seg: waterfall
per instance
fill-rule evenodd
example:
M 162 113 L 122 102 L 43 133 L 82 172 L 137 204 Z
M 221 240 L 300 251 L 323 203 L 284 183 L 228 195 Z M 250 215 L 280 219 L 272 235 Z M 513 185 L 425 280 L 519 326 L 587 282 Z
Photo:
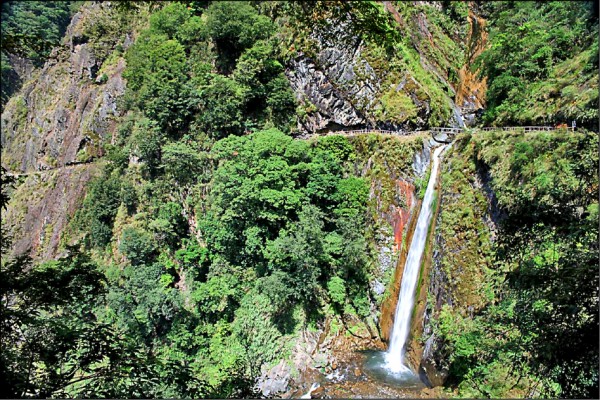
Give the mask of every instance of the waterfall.
M 432 205 L 435 186 L 437 179 L 440 154 L 445 146 L 441 146 L 434 151 L 430 176 L 425 195 L 423 199 L 414 234 L 410 246 L 403 273 L 399 298 L 396 309 L 394 323 L 389 347 L 385 356 L 386 368 L 392 372 L 397 373 L 410 371 L 404 364 L 405 345 L 409 334 L 416 284 L 418 279 L 421 262 L 426 242 L 428 229 L 432 214 Z

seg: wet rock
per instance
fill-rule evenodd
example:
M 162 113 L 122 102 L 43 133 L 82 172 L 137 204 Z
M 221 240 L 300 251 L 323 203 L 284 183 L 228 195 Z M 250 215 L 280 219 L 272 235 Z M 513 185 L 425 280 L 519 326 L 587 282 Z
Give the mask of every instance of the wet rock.
M 420 361 L 420 369 L 433 386 L 439 386 L 444 383 L 448 375 L 449 366 L 445 356 L 444 344 L 432 329 L 430 322 L 434 313 L 441 309 L 443 304 L 452 304 L 452 295 L 449 288 L 449 282 L 447 277 L 441 266 L 441 261 L 439 252 L 434 254 L 432 267 L 429 280 L 429 292 L 433 299 L 433 303 L 428 305 L 425 312 L 423 320 L 423 337 L 427 338 L 424 345 L 422 357 Z M 435 241 L 439 240 L 438 236 Z
M 319 386 L 314 390 L 312 391 L 311 396 L 313 398 L 320 398 L 322 397 L 324 393 L 324 389 L 323 386 Z
M 383 294 L 385 291 L 385 287 L 382 283 L 377 280 L 374 280 L 372 286 L 373 291 L 378 295 L 383 295 Z
M 317 369 L 326 367 L 328 362 L 328 359 L 326 354 L 322 353 L 319 353 L 315 355 L 314 360 L 313 367 Z
M 431 157 L 430 153 L 432 145 L 432 142 L 424 142 L 424 146 L 422 151 L 416 153 L 413 161 L 412 168 L 416 175 L 423 177 L 425 174 L 429 166 L 431 161 Z
M 288 388 L 288 384 L 290 380 L 291 368 L 282 360 L 276 366 L 268 370 L 263 369 L 263 373 L 258 379 L 255 388 L 263 394 L 263 396 L 272 396 L 279 393 L 285 392 Z
M 353 374 L 357 377 L 360 377 L 362 375 L 362 371 L 358 368 L 355 368 L 353 372 L 355 373 Z

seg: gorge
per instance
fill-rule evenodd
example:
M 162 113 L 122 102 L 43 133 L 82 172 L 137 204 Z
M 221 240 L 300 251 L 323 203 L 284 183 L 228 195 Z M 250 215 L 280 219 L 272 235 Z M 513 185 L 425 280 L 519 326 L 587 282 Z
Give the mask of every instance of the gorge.
M 451 398 L 598 398 L 598 11 L 596 2 L 260 1 L 9 1 L 2 4 L 2 197 L 0 325 L 0 398 Z

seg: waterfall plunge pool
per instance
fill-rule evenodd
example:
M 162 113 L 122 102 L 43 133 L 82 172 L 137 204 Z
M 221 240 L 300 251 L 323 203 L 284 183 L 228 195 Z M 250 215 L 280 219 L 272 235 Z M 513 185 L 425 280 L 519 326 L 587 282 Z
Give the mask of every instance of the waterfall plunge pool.
M 367 398 L 413 398 L 420 397 L 419 392 L 423 389 L 431 387 L 425 375 L 413 372 L 404 361 L 404 352 L 409 333 L 416 285 L 428 231 L 433 212 L 432 208 L 441 152 L 450 146 L 439 146 L 433 152 L 431 172 L 426 192 L 420 210 L 404 269 L 389 347 L 387 351 L 366 350 L 351 352 L 343 365 L 327 375 L 321 375 L 318 381 L 323 391 L 322 396 L 329 398 L 348 398 L 352 397 Z M 293 393 L 298 396 L 306 393 L 310 386 L 304 385 L 303 390 Z
M 398 372 L 393 371 L 386 367 L 386 356 L 387 352 L 371 350 L 366 350 L 361 352 L 365 355 L 363 367 L 364 372 L 373 380 L 395 387 L 410 389 L 422 389 L 429 386 L 421 377 L 408 368 L 405 367 Z

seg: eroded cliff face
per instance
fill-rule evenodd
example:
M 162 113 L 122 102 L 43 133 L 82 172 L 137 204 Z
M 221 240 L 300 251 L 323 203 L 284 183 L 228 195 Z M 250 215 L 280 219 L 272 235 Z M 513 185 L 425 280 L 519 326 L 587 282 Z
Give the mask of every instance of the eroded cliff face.
M 364 44 L 362 39 L 351 34 L 351 26 L 347 23 L 332 26 L 328 29 L 320 29 L 313 32 L 312 37 L 317 47 L 315 59 L 301 52 L 289 62 L 286 74 L 298 99 L 307 109 L 306 116 L 298 121 L 298 129 L 305 132 L 335 131 L 344 128 L 361 128 L 374 122 L 368 118 L 364 111 L 376 102 L 381 82 L 369 63 L 362 55 Z
M 117 100 L 125 91 L 125 82 L 121 75 L 125 66 L 124 59 L 116 54 L 107 60 L 97 49 L 98 44 L 88 37 L 89 30 L 110 16 L 111 8 L 104 4 L 88 3 L 72 19 L 62 45 L 54 49 L 42 69 L 31 72 L 31 78 L 16 95 L 9 100 L 2 114 L 2 164 L 9 172 L 20 177 L 5 216 L 6 225 L 15 227 L 12 233 L 15 254 L 23 254 L 30 249 L 32 255 L 48 259 L 55 256 L 67 221 L 77 208 L 86 191 L 86 184 L 96 171 L 95 160 L 104 154 L 103 145 L 111 142 L 117 126 Z M 118 42 L 102 43 L 106 47 L 112 49 L 119 43 L 125 49 L 131 42 L 131 37 L 125 34 Z
M 116 99 L 124 93 L 125 84 L 121 76 L 124 66 L 124 59 L 119 59 L 110 65 L 103 66 L 103 60 L 97 58 L 83 34 L 84 26 L 93 23 L 94 14 L 102 12 L 102 5 L 96 4 L 84 8 L 73 17 L 62 46 L 55 48 L 42 69 L 35 72 L 19 93 L 9 101 L 2 115 L 2 129 L 3 165 L 13 172 L 28 172 L 55 168 L 102 155 L 101 144 L 109 140 L 115 128 L 117 114 Z M 95 82 L 101 66 L 107 79 L 105 83 Z
M 433 125 L 464 126 L 463 118 L 453 98 L 457 95 L 453 78 L 458 76 L 459 64 L 449 58 L 461 58 L 461 54 L 456 55 L 439 43 L 440 30 L 437 26 L 436 35 L 432 35 L 430 27 L 435 27 L 423 10 L 432 9 L 440 13 L 441 5 L 435 2 L 419 2 L 419 11 L 412 15 L 402 16 L 391 2 L 383 2 L 384 8 L 395 20 L 397 29 L 410 43 L 410 47 L 416 51 L 414 57 L 403 53 L 407 48 L 397 47 L 392 53 L 366 40 L 356 33 L 349 20 L 332 20 L 325 24 L 315 24 L 308 36 L 311 46 L 310 51 L 297 51 L 287 65 L 286 73 L 302 110 L 297 123 L 298 132 L 303 134 L 369 127 L 394 130 L 421 130 Z M 466 35 L 445 39 L 455 41 L 456 51 L 462 52 L 466 46 Z M 438 115 L 431 121 L 432 110 Z
M 469 9 L 468 23 L 469 21 L 469 31 L 467 43 L 467 55 L 464 66 L 459 71 L 459 81 L 456 92 L 455 103 L 461 108 L 466 125 L 471 125 L 475 123 L 478 114 L 485 106 L 485 95 L 487 88 L 487 78 L 479 76 L 479 70 L 473 67 L 477 58 L 485 49 L 488 45 L 488 41 L 487 32 L 485 28 L 487 21 L 480 16 L 475 2 Z
M 43 260 L 49 260 L 55 258 L 69 219 L 79 208 L 89 180 L 97 174 L 98 168 L 96 164 L 82 164 L 63 168 L 25 175 L 20 178 L 20 183 L 11 195 L 9 206 L 4 216 L 6 223 L 10 228 L 13 239 L 13 254 L 24 254 L 28 253 Z
M 387 343 L 392 333 L 396 307 L 398 302 L 405 262 L 407 257 L 421 204 L 421 200 L 417 198 L 414 180 L 407 180 L 400 178 L 395 178 L 398 192 L 398 198 L 406 200 L 400 204 L 392 205 L 392 213 L 383 213 L 382 216 L 393 228 L 394 257 L 392 265 L 394 269 L 392 281 L 388 284 L 386 296 L 381 304 L 379 329 L 381 340 Z M 416 153 L 414 159 L 412 167 L 415 177 L 421 178 L 425 177 L 430 160 L 431 142 L 425 140 L 422 150 Z M 380 262 L 380 268 L 389 268 L 389 265 Z M 381 246 L 380 252 L 386 248 Z

